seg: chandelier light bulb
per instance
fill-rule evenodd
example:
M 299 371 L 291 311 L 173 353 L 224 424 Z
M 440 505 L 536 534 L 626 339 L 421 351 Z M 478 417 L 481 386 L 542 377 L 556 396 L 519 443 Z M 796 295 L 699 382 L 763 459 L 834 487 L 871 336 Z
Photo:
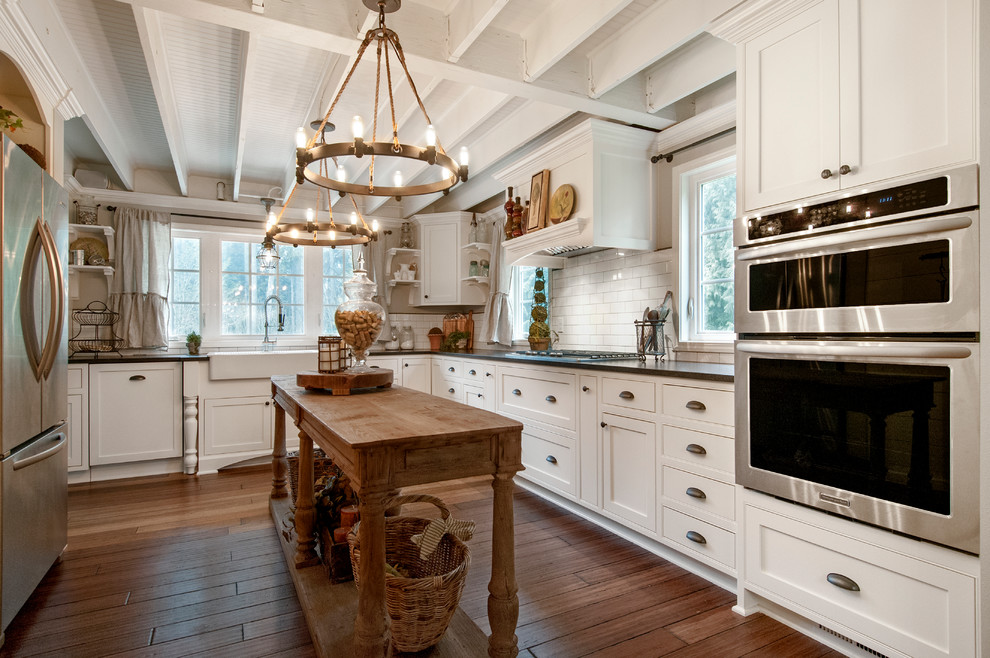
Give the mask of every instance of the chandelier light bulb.
M 352 120 L 352 131 L 354 139 L 363 139 L 364 131 L 364 126 L 363 121 L 360 115 L 355 115 Z
M 268 214 L 266 229 L 269 230 L 277 223 L 277 218 L 275 212 L 269 212 L 269 216 Z
M 377 232 L 379 228 L 379 224 L 377 219 L 373 219 L 371 227 L 374 232 Z
M 338 165 L 336 169 L 336 180 L 339 182 L 346 182 L 347 176 L 346 170 L 343 165 Z
M 393 175 L 393 182 L 395 187 L 401 187 L 403 184 L 403 178 L 402 174 L 400 170 L 396 170 Z
M 307 223 L 312 223 L 315 218 L 315 213 L 314 209 L 310 207 L 306 209 L 306 219 Z
M 352 211 L 350 214 L 350 224 L 353 225 L 357 225 L 358 221 L 357 211 Z
M 426 128 L 426 145 L 429 147 L 436 147 L 436 142 L 437 136 L 436 131 L 433 125 L 429 124 Z
M 298 229 L 292 228 L 289 232 L 291 238 L 296 239 L 300 236 L 299 235 Z
M 295 139 L 297 148 L 306 148 L 308 141 L 306 134 L 303 127 L 298 127 L 296 133 Z
M 459 164 L 466 167 L 469 163 L 469 154 L 468 150 L 466 146 L 461 146 L 459 153 Z
M 334 230 L 330 230 L 329 233 L 329 239 L 332 241 L 336 240 L 336 233 Z

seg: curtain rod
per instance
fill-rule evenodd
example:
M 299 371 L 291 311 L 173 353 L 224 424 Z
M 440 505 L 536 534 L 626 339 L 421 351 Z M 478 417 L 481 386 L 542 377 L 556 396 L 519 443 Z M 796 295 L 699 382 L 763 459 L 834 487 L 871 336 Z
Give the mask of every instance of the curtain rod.
M 669 152 L 665 154 L 661 153 L 651 157 L 650 159 L 652 163 L 656 164 L 662 159 L 669 163 L 672 161 L 674 155 L 683 151 L 719 138 L 736 131 L 735 126 L 727 129 L 686 145 Z

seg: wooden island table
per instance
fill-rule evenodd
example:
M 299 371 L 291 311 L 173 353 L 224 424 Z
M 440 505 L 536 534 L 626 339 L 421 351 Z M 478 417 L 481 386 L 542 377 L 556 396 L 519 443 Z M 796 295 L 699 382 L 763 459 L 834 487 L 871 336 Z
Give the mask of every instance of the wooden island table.
M 288 508 L 285 414 L 292 418 L 300 433 L 299 469 L 294 519 L 296 542 L 283 541 L 283 548 L 294 569 L 290 568 L 318 655 L 381 658 L 388 648 L 388 635 L 384 598 L 385 576 L 385 499 L 403 487 L 480 475 L 493 476 L 492 576 L 489 584 L 488 615 L 492 633 L 487 642 L 487 654 L 494 658 L 509 658 L 518 654 L 515 630 L 518 617 L 517 586 L 515 580 L 513 521 L 513 475 L 521 469 L 521 423 L 476 408 L 402 387 L 353 391 L 351 395 L 333 396 L 329 392 L 300 388 L 294 375 L 272 377 L 275 422 L 271 508 L 278 532 Z M 314 442 L 348 475 L 359 497 L 361 559 L 359 592 L 351 581 L 332 586 L 320 567 L 316 551 L 313 464 Z M 444 637 L 431 656 L 484 656 L 485 636 L 459 608 Z

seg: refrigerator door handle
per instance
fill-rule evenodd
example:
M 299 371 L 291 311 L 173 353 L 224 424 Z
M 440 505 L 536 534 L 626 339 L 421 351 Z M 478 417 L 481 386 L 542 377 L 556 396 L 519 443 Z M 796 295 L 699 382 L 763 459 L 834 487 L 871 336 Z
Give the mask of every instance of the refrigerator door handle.
M 43 377 L 47 379 L 50 374 L 56 359 L 64 323 L 66 292 L 64 281 L 64 272 L 54 236 L 48 224 L 42 223 L 41 228 L 42 242 L 45 252 L 49 273 L 49 281 L 51 288 L 51 310 L 46 341 L 42 354 L 40 369 Z
M 21 326 L 28 359 L 36 380 L 40 381 L 42 377 L 42 364 L 46 361 L 48 345 L 50 340 L 46 338 L 44 349 L 39 344 L 37 332 L 38 327 L 34 304 L 36 297 L 36 272 L 41 250 L 47 250 L 47 244 L 42 227 L 42 221 L 40 217 L 36 221 L 27 246 L 21 283 L 20 295 L 21 311 Z M 51 316 L 55 311 L 55 302 L 53 298 Z
M 15 457 L 13 464 L 13 470 L 16 471 L 27 467 L 42 461 L 51 457 L 58 453 L 67 444 L 67 437 L 64 431 L 61 430 L 47 438 L 38 440 L 37 444 L 41 444 L 54 443 L 40 452 L 35 453 L 25 457 Z

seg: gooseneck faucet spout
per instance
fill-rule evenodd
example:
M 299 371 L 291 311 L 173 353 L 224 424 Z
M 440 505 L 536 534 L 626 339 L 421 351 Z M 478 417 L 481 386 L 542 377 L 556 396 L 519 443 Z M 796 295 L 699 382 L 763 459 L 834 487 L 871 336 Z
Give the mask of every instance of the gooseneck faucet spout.
M 282 302 L 277 295 L 272 294 L 265 299 L 264 306 L 264 315 L 265 321 L 264 325 L 265 333 L 263 341 L 263 349 L 271 350 L 277 339 L 273 337 L 269 338 L 269 327 L 270 327 L 268 310 L 269 302 L 274 300 L 277 305 L 277 331 L 282 332 L 284 328 L 284 324 L 285 316 L 283 310 Z

